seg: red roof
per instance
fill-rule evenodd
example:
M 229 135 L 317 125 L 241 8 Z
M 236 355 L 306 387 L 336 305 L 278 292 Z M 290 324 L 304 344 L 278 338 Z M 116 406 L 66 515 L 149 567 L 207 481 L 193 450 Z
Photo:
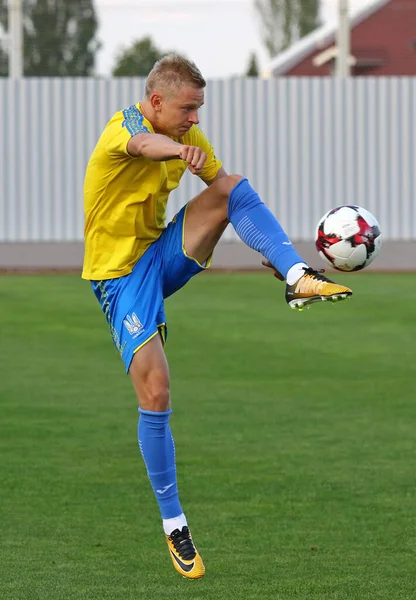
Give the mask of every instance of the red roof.
M 296 42 L 287 49 L 276 56 L 270 63 L 270 71 L 274 76 L 279 75 L 284 75 L 303 60 L 318 51 L 327 48 L 330 44 L 335 42 L 338 28 L 338 21 L 333 21 L 322 26 L 316 29 Z M 369 17 L 391 2 L 391 0 L 371 0 L 361 7 L 355 10 L 350 12 L 350 27 L 352 29 Z M 361 54 L 370 51 L 367 49 L 362 49 L 354 48 L 354 54 L 360 63 L 365 57 Z M 378 51 L 374 50 L 374 58 L 378 60 L 382 59 L 383 48 Z M 415 38 L 416 36 L 416 26 L 415 28 Z

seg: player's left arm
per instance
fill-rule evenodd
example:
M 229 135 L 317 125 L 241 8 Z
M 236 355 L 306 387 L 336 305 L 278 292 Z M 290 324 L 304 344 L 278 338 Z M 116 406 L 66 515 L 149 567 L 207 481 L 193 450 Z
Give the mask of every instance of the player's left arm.
M 214 148 L 205 135 L 197 126 L 193 126 L 184 140 L 183 143 L 189 144 L 200 148 L 206 156 L 206 159 L 200 172 L 196 173 L 205 184 L 209 186 L 217 180 L 227 176 L 227 173 L 222 166 L 222 161 L 217 158 L 214 151 Z
M 229 175 L 228 174 L 222 166 L 221 166 L 214 178 L 210 179 L 210 180 L 202 178 L 201 176 L 201 178 L 207 186 L 209 186 L 213 184 L 216 181 L 224 177 L 226 177 Z

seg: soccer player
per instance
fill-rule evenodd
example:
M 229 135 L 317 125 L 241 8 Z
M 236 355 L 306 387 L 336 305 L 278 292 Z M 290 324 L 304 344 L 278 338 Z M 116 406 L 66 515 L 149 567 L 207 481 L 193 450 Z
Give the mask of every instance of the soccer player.
M 310 268 L 297 253 L 279 223 L 244 177 L 226 172 L 208 140 L 198 127 L 198 111 L 204 103 L 205 80 L 194 63 L 176 55 L 168 55 L 156 63 L 148 76 L 143 100 L 115 114 L 105 128 L 89 160 L 85 178 L 85 253 L 82 277 L 89 280 L 108 322 L 112 338 L 130 376 L 139 401 L 138 442 L 160 511 L 170 555 L 176 570 L 186 578 L 201 578 L 206 570 L 194 544 L 178 496 L 174 444 L 169 424 L 171 411 L 168 367 L 164 351 L 167 329 L 163 300 L 184 286 L 191 277 L 210 267 L 213 250 L 230 221 L 242 241 L 265 257 L 264 264 L 274 270 L 276 277 L 286 281 L 286 300 L 291 307 L 300 308 L 316 301 L 344 299 L 352 294 L 349 288 L 336 284 Z M 177 187 L 186 169 L 203 180 L 208 187 L 184 206 L 166 227 L 165 210 L 170 192 Z

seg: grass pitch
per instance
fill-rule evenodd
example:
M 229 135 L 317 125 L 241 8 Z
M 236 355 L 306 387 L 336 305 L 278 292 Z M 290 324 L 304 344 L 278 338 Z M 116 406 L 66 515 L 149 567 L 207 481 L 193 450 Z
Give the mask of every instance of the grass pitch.
M 137 446 L 137 408 L 133 389 L 110 338 L 105 321 L 87 283 L 72 275 L 0 277 L 0 446 L 1 450 L 0 531 L 0 596 L 2 600 L 138 600 L 184 598 L 193 600 L 390 599 L 411 600 L 415 597 L 416 525 L 415 460 L 416 393 L 415 328 L 416 280 L 414 275 L 360 274 L 334 277 L 354 288 L 353 300 L 337 305 L 316 305 L 300 314 L 288 310 L 283 299 L 284 287 L 269 274 L 201 274 L 167 302 L 169 333 L 167 352 L 171 368 L 174 412 L 171 423 L 177 447 L 178 477 L 182 503 L 208 572 L 203 580 L 193 582 L 182 579 L 172 568 L 155 503 Z

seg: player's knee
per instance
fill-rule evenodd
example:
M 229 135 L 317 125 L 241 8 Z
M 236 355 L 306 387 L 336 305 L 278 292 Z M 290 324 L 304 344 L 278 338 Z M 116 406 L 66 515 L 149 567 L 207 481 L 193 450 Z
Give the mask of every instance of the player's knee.
M 139 401 L 140 407 L 144 410 L 148 410 L 154 412 L 163 412 L 169 410 L 170 406 L 170 391 L 168 387 L 164 385 L 150 385 L 140 394 Z
M 212 187 L 218 202 L 219 206 L 224 209 L 226 216 L 228 211 L 228 202 L 229 196 L 232 190 L 243 178 L 241 175 L 233 174 L 221 178 L 214 182 L 211 187 Z
M 238 183 L 243 177 L 236 174 L 232 174 L 222 178 L 215 182 L 219 187 L 220 195 L 228 201 L 228 198 L 232 190 Z
M 229 187 L 228 196 L 231 191 L 243 178 L 244 177 L 238 174 L 232 174 L 227 176 Z

